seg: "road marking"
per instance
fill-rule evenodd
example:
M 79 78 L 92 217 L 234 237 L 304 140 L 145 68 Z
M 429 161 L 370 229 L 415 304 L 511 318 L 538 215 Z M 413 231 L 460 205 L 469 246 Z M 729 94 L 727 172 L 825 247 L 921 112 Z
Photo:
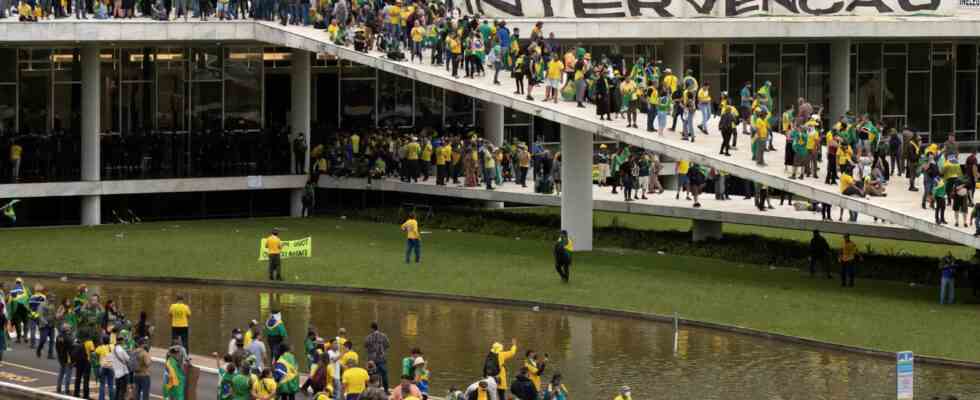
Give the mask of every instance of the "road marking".
M 38 379 L 20 375 L 7 371 L 0 371 L 0 379 L 1 379 L 18 383 L 32 383 L 37 381 Z
M 45 374 L 53 376 L 57 376 L 58 374 L 50 371 L 44 370 L 39 369 L 14 363 L 8 362 L 2 362 L 0 365 L 16 367 L 22 369 L 29 371 Z
M 38 380 L 34 378 L 23 377 L 6 371 L 0 371 L 0 379 L 6 379 L 21 383 L 32 383 Z M 49 371 L 35 368 L 9 362 L 2 362 L 0 365 L 5 366 L 9 366 L 52 376 L 56 376 L 59 374 Z M 47 386 L 49 387 L 36 388 L 40 390 L 53 393 L 57 386 Z M 158 399 L 162 399 L 164 398 L 160 395 L 150 393 L 150 397 Z M 90 388 L 92 387 L 93 383 L 98 384 L 94 382 L 90 382 Z M 17 380 L 19 379 L 30 379 L 28 380 Z

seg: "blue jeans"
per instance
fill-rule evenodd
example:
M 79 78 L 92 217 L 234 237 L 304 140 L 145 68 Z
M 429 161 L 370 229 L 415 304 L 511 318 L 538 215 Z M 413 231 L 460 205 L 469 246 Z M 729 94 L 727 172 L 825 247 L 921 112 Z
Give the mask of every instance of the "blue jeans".
M 115 379 L 113 370 L 110 368 L 101 367 L 98 374 L 99 400 L 111 400 L 115 387 Z
M 494 169 L 490 168 L 484 168 L 483 171 L 483 176 L 486 188 L 487 189 L 493 189 L 492 185 L 494 181 Z
M 941 278 L 940 295 L 940 304 L 954 304 L 955 280 L 954 278 L 946 278 Z M 948 302 L 947 299 L 947 293 L 948 295 Z
M 70 384 L 72 379 L 72 374 L 73 368 L 69 363 L 60 365 L 57 383 L 56 388 L 57 393 L 65 394 L 69 393 Z
M 378 376 L 380 375 L 382 386 L 387 393 L 389 388 L 388 376 L 388 372 L 386 366 L 386 360 L 374 360 Z M 142 399 L 136 399 L 139 400 L 144 400 Z
M 135 390 L 135 400 L 149 400 L 150 396 L 151 379 L 149 375 L 145 376 L 134 376 Z
M 419 239 L 407 239 L 407 245 L 405 259 L 407 265 L 410 261 L 410 256 L 414 251 L 415 257 L 415 262 L 418 263 L 420 262 L 421 246 Z
M 711 116 L 711 103 L 700 103 L 698 106 L 702 118 L 702 122 L 701 127 L 707 132 L 707 124 Z
M 694 115 L 693 111 L 686 114 L 687 115 L 682 115 L 683 129 L 683 135 L 681 135 L 685 137 L 689 137 L 693 143 L 694 139 L 693 123 Z
M 30 319 L 28 323 L 28 327 L 27 336 L 30 348 L 34 348 L 36 344 L 36 339 L 38 331 L 38 319 Z
M 668 116 L 666 111 L 659 111 L 658 109 L 656 116 L 657 116 L 658 124 L 658 131 L 663 132 L 666 127 Z

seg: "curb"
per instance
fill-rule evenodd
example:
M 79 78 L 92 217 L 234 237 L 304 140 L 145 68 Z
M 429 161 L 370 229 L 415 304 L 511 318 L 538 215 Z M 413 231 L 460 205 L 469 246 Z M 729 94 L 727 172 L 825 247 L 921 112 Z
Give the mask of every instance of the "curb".
M 259 288 L 316 292 L 357 294 L 448 301 L 455 301 L 530 308 L 537 307 L 541 309 L 626 318 L 638 320 L 667 323 L 673 323 L 673 317 L 657 314 L 553 303 L 474 296 L 430 293 L 411 291 L 297 283 L 246 281 L 222 279 L 171 277 L 145 277 L 113 275 L 17 271 L 0 270 L 0 275 L 15 275 L 26 277 L 49 279 L 58 279 L 65 277 L 75 280 L 98 280 L 112 282 L 139 282 L 172 284 L 213 285 L 247 288 Z M 679 324 L 692 327 L 703 328 L 749 336 L 811 346 L 825 349 L 864 355 L 885 359 L 894 360 L 897 353 L 771 332 L 731 325 L 679 318 Z M 980 370 L 980 362 L 961 360 L 916 354 L 915 363 Z

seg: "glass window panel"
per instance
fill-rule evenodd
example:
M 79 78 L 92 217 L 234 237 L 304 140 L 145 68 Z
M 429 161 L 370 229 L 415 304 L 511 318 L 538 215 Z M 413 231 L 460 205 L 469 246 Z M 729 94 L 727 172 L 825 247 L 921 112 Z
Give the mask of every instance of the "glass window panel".
M 262 103 L 262 62 L 260 61 L 261 53 L 258 49 L 228 49 L 229 58 L 225 70 L 225 101 L 224 110 L 226 121 L 225 128 L 237 130 L 242 129 L 248 130 L 261 128 Z
M 701 54 L 702 46 L 699 44 L 692 44 L 685 47 L 685 55 L 699 55 Z
M 530 114 L 525 113 L 506 107 L 505 106 L 504 124 L 529 124 L 531 121 Z
M 729 46 L 731 55 L 750 56 L 754 56 L 754 46 L 751 44 L 733 44 Z
M 187 102 L 185 76 L 185 62 L 168 62 L 164 64 L 161 63 L 159 71 L 158 88 L 157 119 L 158 129 L 162 131 L 183 131 L 187 130 L 185 109 Z
M 908 106 L 908 121 L 910 126 L 914 131 L 921 132 L 929 132 L 930 103 L 929 78 L 929 73 L 910 73 L 908 76 Z
M 368 80 L 341 80 L 341 97 L 343 100 L 341 103 L 341 126 L 348 129 L 355 128 L 367 128 L 375 126 L 375 80 L 372 79 Z
M 219 47 L 208 47 L 204 48 L 192 48 L 191 66 L 192 80 L 198 81 L 205 80 L 220 80 L 222 76 L 222 59 Z
M 905 115 L 906 83 L 906 56 L 902 55 L 886 55 L 884 58 L 884 67 L 882 71 L 884 86 L 883 91 L 884 107 L 883 111 L 885 115 Z
M 953 114 L 954 85 L 954 69 L 951 54 L 947 53 L 943 54 L 933 54 L 932 83 L 932 110 L 934 114 Z
M 443 125 L 443 89 L 418 81 L 415 81 L 415 122 L 416 126 L 422 128 L 426 127 L 441 128 Z
M 911 43 L 908 48 L 909 54 L 909 71 L 928 71 L 930 68 L 930 43 Z
M 0 48 L 0 82 L 8 82 L 12 83 L 17 81 L 17 52 L 15 49 L 7 48 Z
M 81 82 L 80 49 L 58 49 L 53 52 L 52 57 L 53 63 L 51 64 L 54 71 L 54 78 L 55 82 Z
M 900 132 L 901 132 L 902 128 L 906 126 L 905 117 L 886 117 L 882 119 L 887 131 L 888 128 L 894 128 Z
M 830 72 L 830 43 L 813 43 L 808 45 L 807 51 L 808 57 L 808 72 Z
M 335 131 L 337 127 L 339 82 L 337 73 L 336 71 L 329 73 L 320 73 L 315 75 L 315 92 L 316 96 L 317 119 L 321 126 L 328 128 L 327 130 L 331 132 Z
M 957 73 L 956 110 L 956 130 L 975 130 L 975 116 L 977 108 L 977 92 L 976 94 L 977 83 L 976 72 L 962 72 Z
M 799 56 L 783 56 L 782 61 L 781 84 L 783 97 L 779 109 L 782 110 L 788 105 L 796 106 L 798 98 L 806 97 L 806 91 L 805 57 Z
M 930 132 L 931 134 L 931 142 L 941 143 L 945 141 L 950 133 L 953 133 L 953 116 L 936 116 L 932 118 L 932 123 Z
M 4 132 L 16 129 L 17 106 L 16 102 L 17 98 L 16 92 L 17 88 L 16 85 L 7 84 L 5 85 L 0 85 L 0 131 Z
M 700 82 L 701 80 L 701 56 L 684 56 L 684 63 L 685 71 L 677 76 L 682 79 L 687 74 L 687 70 L 691 70 L 694 77 Z M 674 74 L 677 74 L 676 70 Z
M 882 46 L 880 43 L 861 43 L 859 46 L 859 66 L 859 72 L 876 72 L 881 68 Z
M 779 73 L 779 59 L 780 49 L 779 44 L 761 44 L 756 46 L 756 73 Z
M 100 70 L 100 93 L 101 97 L 100 108 L 100 114 L 101 132 L 119 132 L 119 78 L 118 63 L 112 59 L 102 58 Z
M 819 106 L 823 106 L 825 110 L 829 110 L 830 104 L 830 78 L 829 74 L 809 74 L 807 78 L 807 89 L 806 93 L 808 101 L 813 105 L 815 110 Z M 825 111 L 823 117 L 825 118 L 829 117 Z
M 807 44 L 783 44 L 782 50 L 782 54 L 785 55 L 791 54 L 794 55 L 806 55 L 806 50 Z
M 352 63 L 354 62 L 348 63 L 342 63 L 342 69 L 341 74 L 342 78 L 375 78 L 375 69 L 371 67 L 362 64 Z
M 53 98 L 53 129 L 57 131 L 76 132 L 80 132 L 81 110 L 81 83 L 73 84 L 55 84 Z
M 19 50 L 19 58 L 20 62 L 43 63 L 50 63 L 51 50 L 43 48 L 24 48 Z
M 468 127 L 474 125 L 473 109 L 474 105 L 473 99 L 464 95 L 450 91 L 445 91 L 446 115 L 446 124 L 453 127 L 460 127 L 458 126 Z
M 153 48 L 142 48 L 140 49 L 122 49 L 121 54 L 122 72 L 124 81 L 151 81 L 155 79 L 155 58 Z
M 291 67 L 291 57 L 292 53 L 291 49 L 283 47 L 279 47 L 277 48 L 267 48 L 263 49 L 263 58 L 266 68 L 287 68 Z
M 379 117 L 378 122 L 379 126 L 404 127 L 412 126 L 413 120 L 413 80 L 392 74 L 383 71 L 379 71 Z
M 884 53 L 901 54 L 906 54 L 906 43 L 885 43 L 884 46 Z
M 121 132 L 125 135 L 139 133 L 145 133 L 153 129 L 152 108 L 152 83 L 146 82 L 139 83 L 124 83 L 122 86 L 123 90 L 122 101 L 122 122 L 123 124 Z
M 857 90 L 857 102 L 854 109 L 860 114 L 865 112 L 874 118 L 880 117 L 882 104 L 881 97 L 881 78 L 880 74 L 870 74 L 862 73 L 858 75 Z
M 705 46 L 701 61 L 703 69 L 702 75 L 717 74 L 723 74 L 728 72 L 728 64 L 727 48 L 722 44 L 709 43 Z M 716 86 L 715 89 L 717 90 L 720 88 Z
M 590 52 L 592 56 L 593 60 L 601 60 L 603 56 L 607 57 L 611 55 L 611 50 L 610 46 L 602 45 L 596 45 L 592 46 Z
M 730 81 L 729 91 L 735 104 L 739 104 L 741 90 L 746 82 L 750 83 L 754 82 L 754 57 L 750 56 L 734 56 L 730 58 L 730 64 L 729 83 Z
M 537 142 L 543 142 L 556 143 L 561 141 L 560 132 L 560 124 L 538 117 L 534 117 L 534 121 L 533 128 L 535 140 Z
M 504 141 L 508 143 L 519 143 L 521 142 L 529 144 L 533 142 L 531 138 L 531 130 L 530 125 L 515 125 L 511 126 L 505 126 L 504 131 Z
M 48 129 L 48 107 L 51 89 L 49 75 L 47 71 L 21 71 L 20 82 L 20 103 L 19 107 L 20 115 L 20 132 L 46 132 Z
M 221 130 L 222 118 L 222 99 L 221 82 L 197 82 L 192 84 L 192 91 L 191 126 L 193 131 L 198 134 L 202 133 L 207 130 L 213 131 L 217 131 Z
M 975 44 L 959 44 L 957 47 L 957 70 L 972 70 L 976 69 L 977 63 L 977 49 Z

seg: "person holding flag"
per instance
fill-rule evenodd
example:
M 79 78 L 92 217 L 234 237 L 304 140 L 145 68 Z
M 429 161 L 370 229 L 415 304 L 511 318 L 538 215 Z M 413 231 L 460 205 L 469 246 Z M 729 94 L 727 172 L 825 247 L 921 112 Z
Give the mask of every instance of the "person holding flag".
M 5 223 L 3 225 L 10 226 L 15 226 L 17 221 L 14 205 L 20 202 L 17 198 L 8 202 L 5 206 L 0 207 L 0 211 L 2 211 Z
M 19 343 L 26 340 L 29 316 L 29 308 L 28 304 L 31 294 L 28 288 L 25 287 L 22 279 L 17 277 L 15 283 L 9 294 L 9 301 L 7 304 L 7 314 L 11 322 L 14 326 L 17 337 L 16 342 Z
M 284 343 L 279 346 L 281 353 L 274 364 L 273 375 L 277 382 L 277 393 L 281 400 L 294 400 L 296 394 L 299 390 L 299 381 L 297 363 L 294 355 L 290 352 L 290 348 L 288 344 Z
M 163 400 L 184 400 L 186 389 L 186 376 L 182 365 L 180 351 L 177 347 L 173 347 L 168 351 L 165 364 L 164 375 Z
M 285 344 L 285 342 L 288 335 L 284 324 L 282 318 L 281 312 L 275 309 L 270 316 L 266 323 L 265 332 L 267 339 L 269 348 L 271 355 L 270 360 L 276 360 L 285 351 L 281 349 Z

